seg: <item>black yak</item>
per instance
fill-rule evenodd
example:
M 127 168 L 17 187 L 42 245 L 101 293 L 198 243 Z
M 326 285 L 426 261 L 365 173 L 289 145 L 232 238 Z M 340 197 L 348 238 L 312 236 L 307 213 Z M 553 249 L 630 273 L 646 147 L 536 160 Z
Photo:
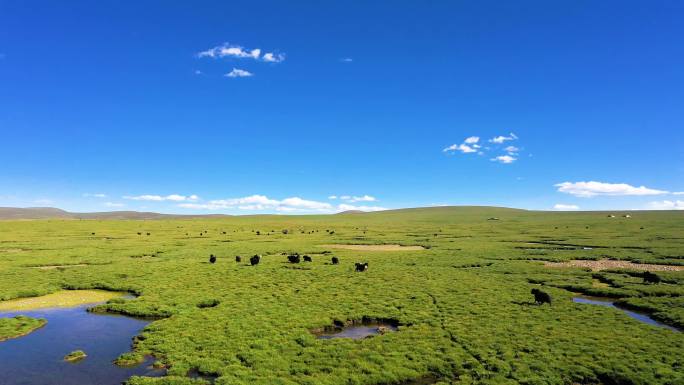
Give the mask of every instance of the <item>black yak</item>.
M 146 233 L 147 237 L 148 236 L 152 234 L 149 232 Z
M 93 232 L 92 231 L 91 235 L 95 235 L 97 233 Z
M 367 262 L 365 263 L 355 263 L 355 270 L 358 272 L 362 272 L 367 270 L 368 268 L 368 264 Z
M 293 254 L 288 256 L 288 261 L 291 263 L 300 263 L 300 256 L 297 254 Z
M 308 255 L 304 255 L 303 258 L 304 261 L 307 262 L 312 262 L 312 258 L 309 256 Z
M 241 261 L 241 255 L 240 257 L 239 255 L 235 257 L 235 261 L 238 263 L 242 262 Z
M 533 294 L 535 299 L 535 303 L 541 305 L 545 303 L 551 304 L 551 296 L 547 293 L 537 288 L 533 288 L 530 293 Z
M 649 272 L 651 271 L 647 271 L 643 273 L 643 282 L 646 283 L 652 283 L 657 284 L 661 282 L 661 277 L 656 274 Z
M 211 254 L 209 260 L 209 262 L 213 264 L 214 263 L 215 263 L 217 258 L 216 257 L 215 255 Z
M 137 235 L 142 235 L 142 233 L 140 232 L 138 232 Z
M 332 264 L 335 265 L 339 264 L 339 260 L 338 257 L 333 256 L 331 260 Z
M 252 266 L 258 265 L 260 262 L 261 257 L 259 255 L 255 255 L 250 258 L 250 262 Z

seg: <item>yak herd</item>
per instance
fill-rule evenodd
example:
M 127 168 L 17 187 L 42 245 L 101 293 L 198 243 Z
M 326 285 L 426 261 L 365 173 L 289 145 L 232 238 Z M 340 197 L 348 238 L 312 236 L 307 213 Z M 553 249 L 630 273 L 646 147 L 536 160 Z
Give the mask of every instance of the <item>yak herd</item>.
M 283 253 L 283 255 L 287 255 L 288 262 L 293 263 L 299 263 L 303 261 L 306 262 L 313 262 L 312 256 L 306 255 L 301 255 L 296 252 L 292 254 Z M 355 271 L 362 272 L 368 270 L 368 263 L 367 262 L 363 263 L 355 263 Z M 252 266 L 258 265 L 261 259 L 261 255 L 253 255 L 249 260 Z M 331 265 L 337 265 L 340 263 L 340 259 L 335 256 L 331 256 Z M 210 254 L 209 259 L 209 263 L 214 264 L 217 260 L 217 256 L 213 254 Z M 235 263 L 242 263 L 242 257 L 238 254 L 235 258 Z

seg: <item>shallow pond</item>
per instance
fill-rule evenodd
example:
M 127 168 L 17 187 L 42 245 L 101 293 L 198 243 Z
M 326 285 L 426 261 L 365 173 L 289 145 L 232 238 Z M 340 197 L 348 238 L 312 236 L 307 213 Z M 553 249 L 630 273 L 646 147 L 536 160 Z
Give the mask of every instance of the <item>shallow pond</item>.
M 123 368 L 112 363 L 119 355 L 131 349 L 132 338 L 140 332 L 149 321 L 116 315 L 102 315 L 85 311 L 93 304 L 69 308 L 57 308 L 27 311 L 0 312 L 0 318 L 11 317 L 21 314 L 36 318 L 45 318 L 48 322 L 44 327 L 22 337 L 0 342 L 0 384 L 5 385 L 118 385 L 133 375 L 160 376 L 164 374 L 164 370 L 154 370 L 150 368 L 152 359 L 138 366 Z M 64 361 L 64 356 L 75 350 L 83 350 L 88 355 L 85 359 L 72 363 Z
M 316 333 L 318 339 L 332 339 L 339 338 L 362 339 L 370 336 L 381 335 L 387 333 L 396 331 L 397 327 L 393 325 L 384 323 L 368 323 L 366 324 L 354 325 L 345 327 L 335 328 L 330 330 L 326 330 L 320 333 Z
M 604 306 L 620 310 L 627 315 L 641 322 L 651 325 L 668 329 L 670 330 L 679 332 L 680 330 L 674 327 L 667 325 L 655 320 L 646 314 L 625 309 L 617 306 L 609 299 L 598 297 L 581 296 L 583 297 L 574 297 L 573 302 L 585 304 Z

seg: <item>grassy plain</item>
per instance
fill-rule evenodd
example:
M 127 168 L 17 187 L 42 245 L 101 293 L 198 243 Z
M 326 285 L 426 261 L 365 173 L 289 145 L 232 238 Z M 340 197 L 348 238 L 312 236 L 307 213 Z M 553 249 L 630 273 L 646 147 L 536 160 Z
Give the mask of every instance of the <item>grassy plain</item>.
M 658 271 L 662 284 L 644 284 L 639 270 L 592 270 L 585 268 L 548 268 L 543 261 L 561 262 L 576 259 L 615 259 L 643 263 L 684 266 L 684 212 L 636 212 L 629 218 L 609 218 L 607 212 L 555 213 L 479 207 L 448 207 L 327 216 L 266 216 L 202 219 L 134 221 L 54 220 L 0 222 L 0 300 L 39 296 L 67 289 L 102 289 L 131 292 L 140 296 L 135 299 L 114 298 L 94 310 L 160 318 L 148 325 L 120 361 L 130 364 L 150 353 L 168 368 L 168 376 L 160 378 L 132 378 L 130 384 L 170 384 L 201 383 L 203 378 L 189 379 L 187 373 L 201 373 L 221 384 L 400 384 L 423 379 L 424 383 L 495 384 L 684 384 L 684 335 L 641 323 L 614 309 L 571 302 L 576 293 L 613 297 L 626 306 L 647 311 L 655 318 L 675 326 L 684 326 L 684 271 Z M 398 332 L 361 340 L 318 340 L 309 330 L 361 318 L 394 319 L 400 324 Z M 322 245 L 351 244 L 424 246 L 423 250 L 347 250 Z M 533 306 L 529 289 L 540 286 L 553 297 L 553 305 Z M 284 253 L 310 254 L 312 263 L 289 264 Z M 369 262 L 368 272 L 354 272 L 354 262 Z M 261 264 L 249 267 L 249 255 L 262 254 Z M 329 264 L 332 255 L 340 257 L 340 265 Z M 219 256 L 215 264 L 208 263 L 209 253 Z M 235 263 L 235 255 L 242 255 L 242 263 Z

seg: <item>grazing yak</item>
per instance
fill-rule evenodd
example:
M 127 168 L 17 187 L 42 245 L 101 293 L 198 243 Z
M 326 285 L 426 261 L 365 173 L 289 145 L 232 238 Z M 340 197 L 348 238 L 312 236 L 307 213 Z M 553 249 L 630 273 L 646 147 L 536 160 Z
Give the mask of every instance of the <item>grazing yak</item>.
M 339 264 L 339 260 L 338 257 L 333 256 L 331 260 L 332 264 L 335 265 Z
M 288 256 L 288 261 L 291 263 L 300 263 L 300 256 L 297 254 L 293 254 Z
M 306 255 L 304 255 L 303 258 L 304 262 L 312 262 L 312 258 L 310 256 Z
M 358 272 L 362 272 L 368 270 L 368 264 L 367 262 L 365 263 L 355 263 L 355 270 Z
M 235 257 L 235 261 L 238 263 L 242 262 L 241 261 L 241 255 L 240 257 L 239 255 Z
M 259 255 L 255 255 L 250 258 L 250 262 L 252 266 L 258 265 L 260 262 L 261 256 Z
M 533 294 L 535 299 L 535 303 L 541 305 L 542 305 L 547 302 L 550 306 L 551 304 L 551 296 L 547 293 L 537 288 L 533 288 L 530 293 Z
M 211 254 L 209 260 L 209 262 L 213 264 L 214 263 L 215 263 L 217 258 L 216 257 L 215 255 Z
M 643 273 L 643 282 L 646 283 L 650 283 L 657 284 L 661 282 L 661 277 L 656 274 L 649 272 L 651 271 L 647 271 Z

